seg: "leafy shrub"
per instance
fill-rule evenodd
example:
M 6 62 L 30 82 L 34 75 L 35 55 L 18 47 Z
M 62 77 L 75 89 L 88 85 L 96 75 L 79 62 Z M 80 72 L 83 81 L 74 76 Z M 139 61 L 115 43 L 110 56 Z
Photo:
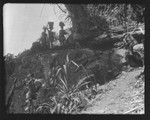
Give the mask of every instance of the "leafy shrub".
M 47 101 L 42 101 L 45 102 L 41 104 L 37 107 L 36 111 L 42 113 L 48 113 L 45 111 L 49 111 L 49 113 L 73 113 L 71 112 L 78 108 L 79 103 L 80 105 L 81 99 L 75 95 L 79 92 L 79 88 L 89 83 L 89 82 L 90 81 L 86 82 L 86 79 L 90 77 L 89 75 L 82 76 L 82 78 L 81 78 L 75 82 L 72 83 L 71 81 L 73 81 L 71 77 L 69 75 L 72 68 L 70 67 L 74 64 L 77 65 L 75 62 L 69 59 L 68 54 L 66 57 L 65 64 L 61 66 L 59 66 L 53 69 L 52 73 L 50 77 L 51 77 L 50 82 L 51 80 L 51 88 L 54 87 L 53 89 L 49 90 L 49 92 L 56 91 L 58 92 L 54 94 L 49 97 L 44 96 L 42 95 L 43 97 L 48 98 Z M 49 104 L 48 101 L 51 101 Z M 76 79 L 78 79 L 77 77 Z M 76 100 L 77 99 L 79 100 Z

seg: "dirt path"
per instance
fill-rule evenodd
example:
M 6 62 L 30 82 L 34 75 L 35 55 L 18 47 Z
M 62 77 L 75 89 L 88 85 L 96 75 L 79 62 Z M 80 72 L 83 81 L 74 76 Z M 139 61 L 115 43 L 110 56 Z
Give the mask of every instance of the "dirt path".
M 101 94 L 97 95 L 95 99 L 92 101 L 91 102 L 91 107 L 89 107 L 84 111 L 82 111 L 82 113 L 93 114 L 117 114 L 124 113 L 132 108 L 134 108 L 137 104 L 136 105 L 132 103 L 141 103 L 142 101 L 142 106 L 144 109 L 144 94 L 140 94 L 141 90 L 145 89 L 144 88 L 144 84 L 143 82 L 143 86 L 136 88 L 137 86 L 136 85 L 138 81 L 136 78 L 143 70 L 144 69 L 137 69 L 130 72 L 123 72 L 117 79 L 106 84 L 107 85 L 100 86 L 101 92 L 103 89 L 103 92 Z M 143 109 L 143 111 L 141 113 L 145 111 Z

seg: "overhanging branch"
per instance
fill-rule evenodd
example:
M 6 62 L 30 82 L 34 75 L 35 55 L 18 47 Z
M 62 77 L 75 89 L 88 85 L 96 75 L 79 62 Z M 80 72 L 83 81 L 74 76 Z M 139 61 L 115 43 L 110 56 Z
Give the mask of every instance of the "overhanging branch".
M 68 12 L 64 11 L 57 3 L 57 5 L 61 11 L 65 13 L 66 14 Z

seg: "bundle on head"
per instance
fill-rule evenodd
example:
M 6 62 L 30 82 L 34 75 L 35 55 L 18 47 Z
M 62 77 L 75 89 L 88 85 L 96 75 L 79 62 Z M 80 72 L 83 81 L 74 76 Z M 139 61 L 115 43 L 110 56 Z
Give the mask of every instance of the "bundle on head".
M 60 22 L 59 25 L 60 26 L 62 27 L 66 25 L 62 22 Z

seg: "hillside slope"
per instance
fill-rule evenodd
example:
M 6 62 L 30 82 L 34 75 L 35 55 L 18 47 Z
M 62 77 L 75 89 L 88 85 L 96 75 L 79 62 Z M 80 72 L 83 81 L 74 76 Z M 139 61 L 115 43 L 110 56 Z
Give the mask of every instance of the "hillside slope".
M 91 101 L 89 107 L 86 107 L 88 108 L 80 113 L 83 114 L 144 114 L 144 83 L 142 79 L 143 78 L 138 78 L 138 76 L 143 70 L 143 68 L 137 68 L 139 69 L 135 69 L 132 71 L 122 72 L 122 74 L 116 79 L 102 86 L 99 86 L 99 90 L 97 91 L 101 92 L 96 96 L 96 98 Z

